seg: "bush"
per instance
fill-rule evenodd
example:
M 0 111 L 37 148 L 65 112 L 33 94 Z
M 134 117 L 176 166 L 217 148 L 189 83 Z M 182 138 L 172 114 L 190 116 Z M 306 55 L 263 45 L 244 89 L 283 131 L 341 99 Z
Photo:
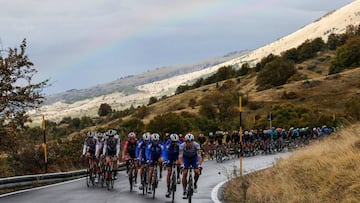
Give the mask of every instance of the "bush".
M 289 78 L 295 74 L 296 70 L 294 64 L 291 62 L 278 57 L 271 62 L 267 63 L 262 71 L 260 71 L 256 80 L 256 84 L 258 85 L 258 90 L 263 90 L 268 88 L 269 87 L 279 86 L 285 84 Z

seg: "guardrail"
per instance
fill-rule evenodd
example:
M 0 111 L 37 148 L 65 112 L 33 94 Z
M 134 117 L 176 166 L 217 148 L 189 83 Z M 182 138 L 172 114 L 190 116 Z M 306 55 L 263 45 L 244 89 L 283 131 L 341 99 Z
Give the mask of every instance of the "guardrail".
M 11 189 L 19 187 L 27 187 L 46 184 L 51 183 L 58 182 L 85 177 L 86 173 L 85 169 L 81 170 L 66 172 L 52 173 L 42 174 L 31 175 L 21 176 L 17 176 L 5 178 L 0 178 L 0 189 Z M 125 169 L 125 163 L 121 162 L 118 166 L 118 171 L 126 170 Z

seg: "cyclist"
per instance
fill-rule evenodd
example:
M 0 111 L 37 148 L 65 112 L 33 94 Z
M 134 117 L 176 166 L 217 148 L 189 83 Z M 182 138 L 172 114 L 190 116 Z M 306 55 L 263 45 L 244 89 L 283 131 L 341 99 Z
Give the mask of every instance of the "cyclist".
M 183 169 L 182 183 L 183 185 L 183 198 L 187 198 L 186 188 L 187 186 L 187 175 L 189 167 L 191 165 L 194 169 L 195 174 L 194 179 L 194 191 L 196 194 L 197 190 L 197 183 L 200 175 L 200 171 L 202 168 L 201 166 L 202 162 L 202 158 L 200 154 L 200 145 L 196 142 L 194 140 L 194 135 L 190 134 L 186 134 L 185 136 L 185 140 L 186 142 L 181 144 L 179 148 L 179 159 L 181 166 Z
M 137 185 L 138 164 L 138 163 L 136 155 L 136 149 L 138 144 L 137 140 L 136 135 L 134 132 L 130 132 L 128 135 L 128 140 L 125 142 L 124 147 L 122 154 L 122 160 L 125 161 L 126 161 L 126 170 L 128 175 L 129 169 L 129 159 L 132 159 L 134 162 L 134 171 L 135 181 L 135 185 Z
M 144 172 L 145 164 L 147 161 L 148 160 L 146 156 L 146 151 L 148 144 L 149 146 L 150 137 L 151 137 L 150 133 L 144 133 L 143 136 L 143 138 L 139 140 L 136 150 L 136 156 L 140 163 L 140 177 L 142 177 Z M 142 184 L 141 186 L 140 184 L 139 189 L 142 190 L 143 188 Z
M 158 133 L 153 133 L 151 136 L 151 142 L 148 146 L 146 152 L 146 157 L 149 159 L 147 160 L 149 163 L 149 183 L 152 183 L 152 178 L 154 170 L 154 167 L 158 166 L 154 164 L 156 164 L 156 161 L 159 166 L 162 166 L 162 162 L 164 155 L 163 144 L 162 146 L 159 142 L 160 136 Z M 151 184 L 149 184 L 149 193 L 151 193 Z
M 99 159 L 99 170 L 98 172 L 100 178 L 100 176 L 101 171 L 100 170 L 104 164 L 104 161 L 103 156 L 99 156 L 102 154 L 104 143 L 104 134 L 102 133 L 97 133 L 96 135 L 97 139 L 96 150 L 96 154 L 95 154 L 98 161 Z M 96 182 L 99 180 L 95 179 Z
M 114 172 L 115 170 L 114 177 L 115 181 L 117 178 L 117 167 L 118 169 L 117 163 L 120 150 L 120 140 L 116 130 L 111 129 L 106 133 L 108 137 L 105 141 L 104 143 L 103 152 L 103 156 L 106 156 L 106 165 L 111 165 L 111 162 L 115 163 L 114 164 Z
M 98 168 L 96 162 L 93 158 L 95 157 L 96 147 L 97 143 L 95 137 L 94 139 L 95 133 L 91 131 L 90 131 L 88 132 L 87 133 L 87 137 L 84 142 L 83 148 L 82 157 L 85 157 L 86 155 L 87 163 L 91 166 L 93 166 L 95 171 L 95 176 L 98 172 Z M 97 179 L 99 178 L 95 178 L 95 181 L 99 180 Z
M 164 160 L 165 160 L 167 168 L 168 168 L 167 179 L 167 190 L 166 197 L 169 198 L 170 196 L 170 179 L 172 172 L 172 167 L 174 163 L 175 162 L 178 166 L 179 164 L 179 147 L 181 143 L 181 141 L 179 141 L 179 136 L 176 134 L 171 134 L 170 136 L 170 140 L 166 143 L 164 148 L 165 152 Z M 180 167 L 177 167 L 177 182 L 180 183 Z

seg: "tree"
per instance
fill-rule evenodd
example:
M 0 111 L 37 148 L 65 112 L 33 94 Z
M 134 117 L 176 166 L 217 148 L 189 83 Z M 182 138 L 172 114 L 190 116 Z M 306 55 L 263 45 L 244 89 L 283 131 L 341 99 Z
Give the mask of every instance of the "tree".
M 173 113 L 168 113 L 163 115 L 159 115 L 152 119 L 147 126 L 147 130 L 151 132 L 156 132 L 162 134 L 166 133 L 167 132 L 178 133 L 182 133 L 187 132 L 192 129 L 191 128 L 191 124 L 185 119 L 181 116 L 177 114 Z
M 112 111 L 112 109 L 110 105 L 106 103 L 102 103 L 99 108 L 98 111 L 98 115 L 101 116 L 105 116 L 111 113 Z
M 263 70 L 260 71 L 256 80 L 256 84 L 259 86 L 258 90 L 262 90 L 275 86 L 277 86 L 285 84 L 290 77 L 296 73 L 296 71 L 295 67 L 293 63 L 282 58 L 276 58 L 275 60 L 266 64 Z
M 337 73 L 346 68 L 359 66 L 360 64 L 360 36 L 356 36 L 347 40 L 347 42 L 342 46 L 338 48 L 336 52 L 336 56 L 333 60 L 331 66 L 329 70 L 329 74 Z
M 155 97 L 150 97 L 148 105 L 150 105 L 155 103 L 159 100 Z
M 21 44 L 19 49 L 17 48 L 10 48 L 5 52 L 7 56 L 0 55 L 0 126 L 1 132 L 0 141 L 1 151 L 15 150 L 20 146 L 16 146 L 16 138 L 21 137 L 26 122 L 30 121 L 29 117 L 25 114 L 28 110 L 36 108 L 44 101 L 44 95 L 41 93 L 43 88 L 47 86 L 48 80 L 36 83 L 33 82 L 33 77 L 37 72 L 35 68 L 33 68 L 34 64 L 29 59 L 25 52 L 27 46 L 25 38 Z M 14 146 L 15 148 L 10 147 L 9 144 Z M 10 143 L 6 142 L 10 140 Z
M 150 113 L 148 108 L 147 107 L 143 105 L 144 106 L 139 107 L 133 115 L 135 118 L 143 119 Z

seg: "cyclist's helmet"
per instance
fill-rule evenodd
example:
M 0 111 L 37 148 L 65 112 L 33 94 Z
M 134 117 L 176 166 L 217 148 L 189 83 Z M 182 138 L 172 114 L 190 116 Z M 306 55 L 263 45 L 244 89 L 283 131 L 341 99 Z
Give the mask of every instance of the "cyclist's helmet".
M 130 132 L 128 135 L 129 140 L 131 138 L 137 139 L 136 138 L 136 134 L 134 132 Z
M 160 135 L 158 133 L 154 133 L 151 135 L 151 139 L 154 141 L 158 141 L 160 139 Z
M 144 133 L 143 136 L 143 140 L 145 141 L 149 141 L 151 137 L 150 133 Z
M 96 137 L 97 136 L 99 138 L 103 138 L 104 134 L 103 136 L 103 133 L 99 133 L 101 132 L 97 133 Z
M 115 136 L 117 133 L 117 131 L 112 129 L 111 129 L 107 132 L 108 136 Z
M 176 134 L 172 134 L 171 133 L 170 138 L 172 142 L 177 142 L 179 140 L 179 136 Z
M 185 140 L 188 141 L 193 141 L 194 139 L 194 135 L 189 133 L 190 134 L 186 134 L 185 136 Z
M 91 131 L 88 131 L 87 133 L 87 137 L 92 138 L 94 137 L 95 133 Z

